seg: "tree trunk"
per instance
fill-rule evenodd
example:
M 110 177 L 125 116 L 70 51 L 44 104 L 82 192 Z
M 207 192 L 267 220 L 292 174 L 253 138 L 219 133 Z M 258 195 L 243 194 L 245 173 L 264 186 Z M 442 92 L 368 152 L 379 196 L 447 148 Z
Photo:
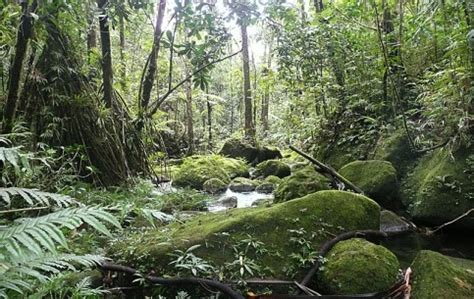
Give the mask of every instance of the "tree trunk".
M 193 107 L 192 94 L 193 86 L 192 79 L 190 79 L 186 85 L 186 118 L 187 128 L 188 150 L 188 154 L 191 155 L 194 153 L 194 132 L 193 111 Z
M 250 78 L 249 61 L 249 54 L 248 41 L 247 26 L 243 24 L 240 25 L 242 40 L 242 52 L 243 74 L 243 82 L 244 108 L 245 106 L 244 118 L 245 126 L 244 124 L 245 133 L 245 137 L 253 142 L 255 139 L 255 130 L 253 122 L 253 116 L 252 99 Z
M 121 66 L 120 73 L 120 82 L 121 86 L 124 91 L 126 90 L 126 73 L 125 50 L 125 20 L 124 15 L 125 5 L 125 1 L 121 0 L 121 3 L 120 3 L 122 10 L 119 15 L 119 39 L 120 61 Z
M 268 120 L 269 114 L 270 90 L 270 87 L 268 81 L 265 86 L 264 96 L 263 97 L 262 101 L 261 116 L 262 130 L 264 135 L 268 132 L 269 128 L 269 124 Z M 267 81 L 269 78 L 269 76 L 271 72 L 272 58 L 272 41 L 273 43 L 272 39 L 268 45 L 268 46 L 266 54 L 267 66 Z
M 112 107 L 113 89 L 113 78 L 112 59 L 111 46 L 110 35 L 110 31 L 107 13 L 105 8 L 106 8 L 108 4 L 108 0 L 98 0 L 98 6 L 101 11 L 101 15 L 99 17 L 99 22 L 101 42 L 102 56 L 102 67 L 103 87 L 104 95 L 103 99 L 106 107 L 110 108 Z
M 142 116 L 147 109 L 150 102 L 151 93 L 155 79 L 156 75 L 157 63 L 157 57 L 159 52 L 160 46 L 160 40 L 162 33 L 162 25 L 164 18 L 166 7 L 166 0 L 160 0 L 156 20 L 154 35 L 153 45 L 152 50 L 150 54 L 145 77 L 142 83 L 140 99 L 140 112 Z
M 34 1 L 30 9 L 29 10 L 27 2 L 21 3 L 22 9 L 22 15 L 21 17 L 17 35 L 17 39 L 15 49 L 15 54 L 10 71 L 8 83 L 8 93 L 4 107 L 2 123 L 2 132 L 5 134 L 11 132 L 15 116 L 18 99 L 18 95 L 20 86 L 20 80 L 29 40 L 32 34 L 33 28 L 33 19 L 29 12 L 35 12 L 37 5 L 37 1 Z
M 314 0 L 314 5 L 317 12 L 319 12 L 323 11 L 324 7 L 323 0 Z
M 212 107 L 211 103 L 209 99 L 209 92 L 208 88 L 206 88 L 207 106 L 207 117 L 208 135 L 208 150 L 212 150 L 213 144 L 212 125 Z

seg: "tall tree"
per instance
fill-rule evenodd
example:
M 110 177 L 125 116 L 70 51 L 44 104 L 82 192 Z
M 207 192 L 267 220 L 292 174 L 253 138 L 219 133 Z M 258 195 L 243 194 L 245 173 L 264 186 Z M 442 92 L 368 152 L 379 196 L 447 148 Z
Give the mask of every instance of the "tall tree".
M 32 4 L 29 8 L 28 1 L 21 0 L 20 3 L 22 11 L 18 30 L 14 56 L 9 75 L 8 86 L 8 92 L 3 111 L 2 128 L 3 133 L 10 133 L 12 129 L 16 111 L 22 70 L 28 46 L 28 42 L 32 35 L 33 29 L 33 17 L 38 4 L 36 0 Z
M 146 69 L 146 74 L 141 83 L 139 104 L 140 112 L 141 117 L 143 117 L 148 108 L 150 102 L 151 94 L 152 89 L 155 81 L 156 76 L 157 64 L 157 59 L 160 48 L 160 42 L 162 34 L 162 27 L 165 14 L 166 6 L 166 0 L 160 0 L 158 4 L 158 12 L 156 18 L 153 43 L 152 49 L 147 62 Z
M 252 94 L 251 90 L 249 60 L 249 52 L 248 37 L 247 26 L 244 20 L 240 20 L 240 27 L 242 42 L 242 59 L 243 81 L 243 87 L 244 109 L 244 121 L 245 137 L 251 140 L 255 140 L 255 129 L 253 119 Z
M 101 41 L 102 63 L 102 69 L 103 87 L 104 95 L 103 99 L 105 104 L 108 108 L 112 107 L 113 91 L 113 80 L 112 57 L 112 53 L 110 35 L 110 30 L 107 12 L 107 9 L 109 5 L 109 0 L 98 0 L 98 6 L 101 11 L 99 17 L 99 24 Z

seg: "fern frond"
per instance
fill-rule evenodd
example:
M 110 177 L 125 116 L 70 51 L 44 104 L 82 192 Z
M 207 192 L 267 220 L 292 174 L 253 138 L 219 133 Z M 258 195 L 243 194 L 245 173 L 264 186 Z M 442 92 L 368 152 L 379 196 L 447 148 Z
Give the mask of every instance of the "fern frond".
M 58 274 L 62 271 L 67 270 L 76 271 L 76 266 L 82 266 L 88 268 L 94 267 L 105 259 L 103 257 L 95 255 L 85 255 L 81 256 L 70 254 L 42 253 L 44 254 L 24 254 L 14 259 L 6 270 L 0 276 L 0 294 L 9 290 L 18 293 L 23 294 L 23 290 L 30 290 L 30 284 L 25 281 L 25 279 L 33 279 L 43 283 L 49 279 L 49 274 Z
M 34 189 L 12 187 L 10 188 L 0 188 L 0 199 L 4 201 L 8 207 L 11 205 L 12 199 L 13 197 L 18 196 L 22 198 L 28 205 L 32 206 L 36 204 L 39 204 L 47 206 L 51 206 L 51 202 L 60 207 L 67 207 L 76 202 L 75 200 L 68 196 L 54 193 L 50 193 L 41 191 Z
M 28 170 L 31 170 L 27 157 L 28 155 L 21 152 L 21 146 L 17 147 L 0 147 L 0 161 L 6 164 L 11 164 L 17 172 L 18 171 L 19 171 L 22 167 Z
M 64 234 L 60 228 L 74 229 L 85 223 L 94 229 L 106 235 L 110 236 L 110 232 L 104 223 L 108 223 L 118 228 L 121 227 L 116 218 L 102 208 L 98 207 L 82 207 L 78 208 L 70 208 L 36 218 L 25 218 L 17 219 L 14 224 L 8 227 L 0 227 L 0 250 L 3 246 L 11 255 L 18 257 L 25 252 L 32 252 L 40 255 L 44 249 L 52 253 L 56 253 L 56 247 L 60 245 L 67 249 L 67 243 Z

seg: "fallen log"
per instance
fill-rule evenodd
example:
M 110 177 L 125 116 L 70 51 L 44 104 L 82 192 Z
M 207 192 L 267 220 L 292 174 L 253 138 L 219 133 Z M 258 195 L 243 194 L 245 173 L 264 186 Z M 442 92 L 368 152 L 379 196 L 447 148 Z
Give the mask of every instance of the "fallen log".
M 357 193 L 362 194 L 364 193 L 361 189 L 351 182 L 345 178 L 331 167 L 325 164 L 310 156 L 302 151 L 291 145 L 288 147 L 312 163 L 316 165 L 316 171 L 324 175 L 329 175 L 334 179 L 338 180 L 352 190 Z

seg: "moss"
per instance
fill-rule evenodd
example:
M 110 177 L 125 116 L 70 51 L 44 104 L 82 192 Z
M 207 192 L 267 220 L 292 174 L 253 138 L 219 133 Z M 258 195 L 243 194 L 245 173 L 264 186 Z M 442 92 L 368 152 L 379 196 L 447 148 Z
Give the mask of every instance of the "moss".
M 414 261 L 411 267 L 413 271 L 412 282 L 412 299 L 419 299 L 448 298 L 454 298 L 458 299 L 465 298 L 474 298 L 474 271 L 458 265 L 450 260 L 449 258 L 438 253 L 430 251 L 420 251 Z
M 390 205 L 393 199 L 397 197 L 398 189 L 398 183 L 396 170 L 390 162 L 375 160 L 371 160 L 367 161 L 354 161 L 342 167 L 339 171 L 339 173 L 364 191 L 368 196 L 384 206 Z
M 290 175 L 291 173 L 290 167 L 285 163 L 282 162 L 278 160 L 268 160 L 258 164 L 256 167 L 255 176 L 260 177 L 266 177 L 272 175 L 279 177 L 279 178 L 283 178 Z
M 399 129 L 395 131 L 385 134 L 386 136 L 382 137 L 379 141 L 374 154 L 374 159 L 379 160 L 383 160 L 391 162 L 397 170 L 398 176 L 403 177 L 416 159 L 416 155 L 414 155 L 412 151 L 406 134 L 404 129 Z
M 249 179 L 247 178 L 240 177 L 233 179 L 231 183 L 229 185 L 229 189 L 230 189 L 235 192 L 247 192 L 254 191 L 259 184 L 259 182 L 254 180 Z
M 281 183 L 282 179 L 276 176 L 272 175 L 268 176 L 263 180 L 263 182 L 272 184 L 277 185 L 279 185 Z
M 278 187 L 275 191 L 275 202 L 279 202 L 286 201 L 306 195 L 317 191 L 329 189 L 329 180 L 325 177 L 316 172 L 313 167 L 310 166 L 303 169 L 299 170 L 295 172 L 290 176 L 284 178 Z
M 209 193 L 213 194 L 225 191 L 227 188 L 227 184 L 221 180 L 217 178 L 212 178 L 204 182 L 203 186 L 203 190 Z
M 183 224 L 179 223 L 172 224 L 165 228 L 136 233 L 122 239 L 112 244 L 108 251 L 108 255 L 127 264 L 146 269 L 153 269 L 159 273 L 163 272 L 168 273 L 172 270 L 169 263 L 172 258 L 168 255 L 176 249 L 185 249 L 196 244 L 203 244 L 194 253 L 217 266 L 222 266 L 235 260 L 233 246 L 250 237 L 255 238 L 263 244 L 265 250 L 259 253 L 248 252 L 248 257 L 252 257 L 262 268 L 260 275 L 267 274 L 272 277 L 285 277 L 285 271 L 295 262 L 288 258 L 292 253 L 301 251 L 301 245 L 290 241 L 295 230 L 304 231 L 297 237 L 307 240 L 313 245 L 315 251 L 319 248 L 320 244 L 328 238 L 328 231 L 336 234 L 344 230 L 369 229 L 379 229 L 379 205 L 367 197 L 348 192 L 331 190 L 314 193 L 302 198 L 268 207 L 230 210 L 213 214 L 209 214 L 198 216 Z
M 233 139 L 226 140 L 223 146 L 219 152 L 220 155 L 227 156 L 233 158 L 241 158 L 254 165 L 265 160 L 283 158 L 280 152 L 277 148 L 268 146 L 260 147 L 262 146 L 255 146 L 243 140 L 233 138 Z
M 176 171 L 173 183 L 177 186 L 182 187 L 188 186 L 197 189 L 202 189 L 204 182 L 212 178 L 218 179 L 228 184 L 232 178 L 241 176 L 242 177 L 248 177 L 248 166 L 243 161 L 235 159 L 227 158 L 217 155 L 208 155 L 204 156 L 196 155 L 185 159 L 177 171 Z
M 321 272 L 321 283 L 328 292 L 332 294 L 356 294 L 376 292 L 387 290 L 397 281 L 399 267 L 399 263 L 395 255 L 383 246 L 376 245 L 363 239 L 350 239 L 352 240 L 342 241 L 335 245 L 333 249 L 326 256 L 327 260 Z
M 461 148 L 452 155 L 446 150 L 439 149 L 421 159 L 419 163 L 414 169 L 412 173 L 406 177 L 402 183 L 402 199 L 405 205 L 409 207 L 408 211 L 416 221 L 430 225 L 438 225 L 451 220 L 457 217 L 470 209 L 474 208 L 474 185 L 472 182 L 473 176 L 468 172 L 472 171 L 470 161 L 470 155 L 472 152 L 472 148 Z M 474 218 L 467 217 L 460 221 L 456 222 L 453 226 L 468 228 L 474 228 Z

